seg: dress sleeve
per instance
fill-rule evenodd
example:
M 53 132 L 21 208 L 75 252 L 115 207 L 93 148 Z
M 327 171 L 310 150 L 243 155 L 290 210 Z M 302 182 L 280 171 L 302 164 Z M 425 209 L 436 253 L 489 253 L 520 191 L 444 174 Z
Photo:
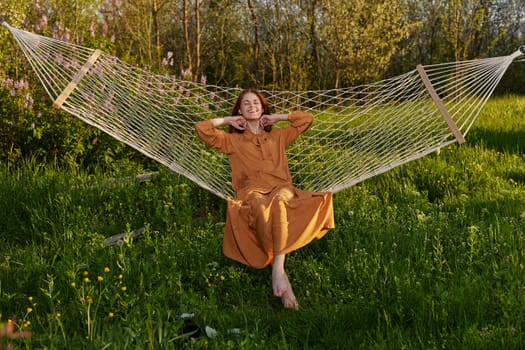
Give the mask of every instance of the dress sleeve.
M 232 146 L 230 140 L 230 134 L 213 126 L 212 122 L 209 120 L 205 120 L 195 124 L 195 128 L 201 140 L 203 140 L 206 145 L 219 151 L 227 154 L 232 152 Z
M 307 112 L 297 111 L 293 111 L 288 116 L 288 120 L 290 121 L 290 125 L 284 129 L 284 141 L 286 146 L 290 145 L 298 136 L 307 130 L 310 126 L 313 120 L 313 115 Z

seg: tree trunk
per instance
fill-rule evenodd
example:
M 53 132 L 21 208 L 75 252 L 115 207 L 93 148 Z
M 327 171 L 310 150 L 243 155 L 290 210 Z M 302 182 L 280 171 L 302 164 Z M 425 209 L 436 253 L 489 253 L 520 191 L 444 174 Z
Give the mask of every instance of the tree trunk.
M 196 0 L 195 5 L 195 11 L 196 31 L 195 54 L 195 61 L 196 59 L 195 68 L 194 80 L 196 80 L 200 70 L 201 58 L 201 40 L 202 34 L 200 24 L 200 0 Z
M 152 10 L 151 8 L 152 13 L 153 27 L 155 44 L 156 54 L 156 61 L 155 66 L 159 66 L 161 62 L 161 42 L 159 25 L 158 16 L 159 7 L 158 4 L 158 0 L 153 0 L 152 3 Z
M 191 46 L 189 34 L 189 27 L 188 4 L 188 0 L 183 0 L 183 23 L 184 37 L 186 52 L 186 56 L 188 67 L 187 66 L 188 69 L 191 73 L 193 76 L 193 67 L 192 62 L 193 60 L 191 50 Z
M 255 7 L 252 0 L 248 0 L 248 6 L 250 10 L 253 23 L 253 33 L 254 37 L 253 46 L 253 60 L 255 79 L 256 84 L 257 82 L 258 71 L 259 69 L 258 64 L 259 52 L 260 48 L 259 39 L 259 26 L 258 19 Z
M 321 88 L 322 83 L 321 79 L 322 75 L 322 67 L 320 63 L 319 54 L 318 42 L 316 28 L 317 23 L 315 11 L 317 6 L 317 0 L 313 0 L 308 3 L 307 8 L 307 17 L 309 28 L 309 38 L 311 50 L 309 60 L 311 63 L 309 80 L 311 89 L 315 89 L 316 90 Z

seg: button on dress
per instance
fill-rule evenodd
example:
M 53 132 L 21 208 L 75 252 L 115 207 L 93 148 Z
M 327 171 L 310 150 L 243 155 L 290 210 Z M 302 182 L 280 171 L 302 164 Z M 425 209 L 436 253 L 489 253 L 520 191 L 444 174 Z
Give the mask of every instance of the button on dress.
M 201 121 L 195 126 L 199 136 L 207 145 L 227 155 L 230 164 L 233 188 L 236 198 L 227 198 L 227 210 L 222 249 L 225 256 L 252 267 L 262 268 L 272 263 L 274 255 L 286 254 L 305 246 L 313 240 L 321 238 L 331 229 L 335 227 L 331 192 L 310 192 L 301 190 L 293 186 L 285 149 L 302 133 L 308 129 L 314 117 L 309 113 L 296 111 L 288 115 L 289 126 L 282 128 L 274 128 L 269 132 L 262 130 L 257 134 L 252 133 L 248 127 L 243 133 L 229 133 L 214 127 L 210 120 Z

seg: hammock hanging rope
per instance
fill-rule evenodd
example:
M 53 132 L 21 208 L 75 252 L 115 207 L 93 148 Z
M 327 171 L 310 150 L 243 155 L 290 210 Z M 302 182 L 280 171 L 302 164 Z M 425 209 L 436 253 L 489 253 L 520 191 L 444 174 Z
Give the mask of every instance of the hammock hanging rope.
M 315 117 L 313 126 L 288 148 L 290 169 L 295 185 L 306 190 L 338 192 L 364 180 L 436 151 L 445 146 L 457 142 L 461 143 L 510 64 L 525 53 L 524 46 L 508 56 L 430 65 L 420 65 L 410 72 L 371 84 L 339 89 L 316 91 L 263 91 L 276 113 L 300 109 L 312 112 Z M 3 22 L 4 26 L 12 33 L 57 108 L 61 108 L 89 124 L 98 128 L 219 196 L 225 198 L 232 195 L 229 167 L 226 157 L 207 148 L 198 138 L 193 125 L 203 119 L 228 115 L 241 89 L 192 82 L 165 75 L 157 75 L 130 65 L 101 51 L 76 45 L 14 28 Z

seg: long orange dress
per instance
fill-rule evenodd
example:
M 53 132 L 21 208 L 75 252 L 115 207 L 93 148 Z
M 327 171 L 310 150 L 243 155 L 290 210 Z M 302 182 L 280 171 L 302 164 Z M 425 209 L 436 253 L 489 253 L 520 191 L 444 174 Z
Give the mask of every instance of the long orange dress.
M 322 237 L 331 229 L 335 227 L 333 213 L 332 192 L 311 192 L 303 191 L 293 186 L 285 150 L 294 140 L 310 126 L 314 117 L 309 113 L 297 111 L 288 114 L 289 126 L 282 128 L 275 128 L 270 132 L 263 131 L 256 135 L 248 128 L 242 133 L 228 133 L 213 126 L 210 120 L 199 122 L 195 126 L 200 138 L 209 146 L 228 156 L 232 174 L 232 186 L 236 194 L 234 199 L 227 198 L 227 214 L 223 240 L 223 252 L 225 256 L 255 268 L 262 268 L 272 263 L 274 255 L 285 254 L 300 248 L 314 240 Z

